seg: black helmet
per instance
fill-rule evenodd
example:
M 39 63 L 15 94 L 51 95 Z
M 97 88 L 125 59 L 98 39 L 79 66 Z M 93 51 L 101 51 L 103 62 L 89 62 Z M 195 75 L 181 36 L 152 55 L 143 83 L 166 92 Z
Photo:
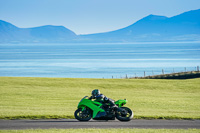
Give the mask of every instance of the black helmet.
M 97 89 L 96 89 L 92 91 L 92 96 L 95 97 L 99 95 L 100 95 L 100 91 Z

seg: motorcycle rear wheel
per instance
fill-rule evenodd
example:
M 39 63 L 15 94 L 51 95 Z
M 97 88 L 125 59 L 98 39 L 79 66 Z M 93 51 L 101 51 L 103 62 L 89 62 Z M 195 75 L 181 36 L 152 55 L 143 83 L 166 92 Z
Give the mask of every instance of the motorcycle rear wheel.
M 116 114 L 116 118 L 121 121 L 129 121 L 133 118 L 133 114 L 132 110 L 126 107 L 121 107 L 121 111 L 117 111 Z
M 87 108 L 82 111 L 82 109 L 77 109 L 74 113 L 75 118 L 80 121 L 88 121 L 92 118 L 92 114 L 90 109 Z

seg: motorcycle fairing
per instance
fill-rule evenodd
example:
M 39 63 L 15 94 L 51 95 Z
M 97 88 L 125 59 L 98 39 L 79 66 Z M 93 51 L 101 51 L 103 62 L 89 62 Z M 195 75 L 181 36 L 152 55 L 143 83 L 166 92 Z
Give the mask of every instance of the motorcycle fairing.
M 121 107 L 127 103 L 127 100 L 125 99 L 123 100 L 119 100 L 114 103 L 119 107 Z
M 82 108 L 83 111 L 85 107 L 86 107 L 90 108 L 93 112 L 93 118 L 95 118 L 99 111 L 100 112 L 106 112 L 104 110 L 100 108 L 102 105 L 101 103 L 94 101 L 92 101 L 88 99 L 83 99 L 79 102 L 78 107 L 78 108 Z

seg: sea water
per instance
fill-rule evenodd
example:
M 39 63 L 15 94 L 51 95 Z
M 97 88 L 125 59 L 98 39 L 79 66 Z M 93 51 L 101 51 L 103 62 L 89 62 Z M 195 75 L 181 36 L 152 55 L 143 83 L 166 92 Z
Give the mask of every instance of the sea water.
M 166 43 L 154 43 L 124 43 L 118 44 L 112 43 L 55 43 L 47 44 L 43 43 L 9 44 L 0 44 L 0 76 L 35 77 L 56 77 L 79 78 L 119 78 L 141 76 L 155 75 L 165 73 L 179 72 L 188 71 L 192 71 L 197 69 L 196 67 L 200 65 L 200 43 L 183 43 L 172 43 L 174 42 Z

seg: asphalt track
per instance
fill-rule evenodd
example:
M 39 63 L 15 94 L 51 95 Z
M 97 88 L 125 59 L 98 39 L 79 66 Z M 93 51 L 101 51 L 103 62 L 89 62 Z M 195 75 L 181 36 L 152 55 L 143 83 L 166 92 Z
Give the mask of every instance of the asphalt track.
M 117 120 L 103 121 L 98 121 L 92 120 L 88 122 L 80 122 L 74 119 L 61 119 L 57 120 L 48 119 L 44 120 L 0 120 L 0 130 L 9 129 L 46 129 L 55 128 L 59 129 L 78 128 L 144 128 L 161 129 L 165 128 L 166 129 L 186 129 L 193 128 L 200 129 L 200 120 L 132 120 L 128 122 L 121 122 Z

